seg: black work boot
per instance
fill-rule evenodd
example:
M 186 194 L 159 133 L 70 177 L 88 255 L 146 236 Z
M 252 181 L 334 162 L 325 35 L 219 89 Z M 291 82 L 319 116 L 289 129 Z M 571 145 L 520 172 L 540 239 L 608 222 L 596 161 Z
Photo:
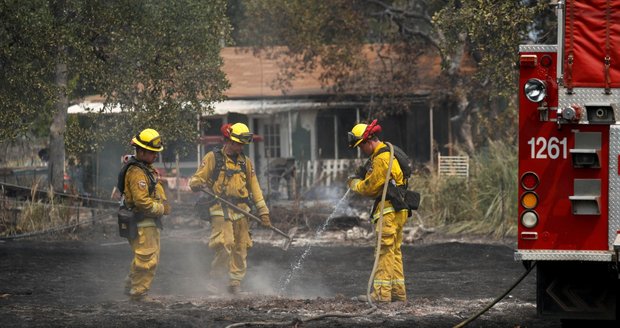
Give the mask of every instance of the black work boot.
M 124 292 L 123 290 L 124 295 L 129 296 L 131 295 L 131 290 L 132 286 L 131 279 L 127 276 L 124 281 Z
M 367 303 L 369 300 L 367 295 L 358 295 L 360 296 L 353 297 L 352 300 L 363 302 Z M 370 300 L 374 303 L 383 303 L 388 302 L 390 301 L 386 301 L 377 299 L 373 296 L 372 295 Z
M 161 302 L 157 300 L 153 298 L 152 298 L 145 293 L 143 294 L 132 294 L 129 296 L 129 300 L 134 302 L 151 303 L 159 303 Z
M 223 291 L 223 289 L 221 285 L 218 285 L 212 282 L 210 282 L 205 285 L 206 290 L 209 294 L 218 295 L 222 293 Z
M 239 295 L 241 293 L 241 289 L 239 285 L 230 285 L 228 288 L 228 292 L 232 295 Z

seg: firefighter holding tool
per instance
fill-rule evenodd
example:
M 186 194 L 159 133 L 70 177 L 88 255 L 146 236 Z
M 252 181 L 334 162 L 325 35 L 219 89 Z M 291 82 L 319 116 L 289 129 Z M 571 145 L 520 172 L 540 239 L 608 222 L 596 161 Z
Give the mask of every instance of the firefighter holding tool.
M 384 204 L 381 203 L 385 183 L 392 184 L 396 191 L 406 189 L 406 178 L 395 156 L 391 156 L 390 147 L 397 148 L 379 140 L 377 134 L 382 130 L 376 119 L 371 124 L 356 124 L 348 134 L 348 143 L 351 148 L 359 147 L 369 158 L 365 165 L 357 170 L 354 176 L 349 177 L 348 184 L 350 190 L 363 196 L 374 198 L 375 200 L 371 215 L 372 222 L 376 225 L 382 210 L 383 214 L 382 226 L 376 229 L 381 235 L 378 263 L 372 283 L 371 301 L 378 302 L 406 301 L 407 297 L 406 293 L 401 246 L 403 239 L 403 228 L 408 216 L 409 209 L 398 200 L 394 199 L 388 195 L 385 199 Z M 355 298 L 360 301 L 367 302 L 367 295 L 362 295 Z M 386 182 L 387 171 L 391 161 L 391 167 L 390 180 Z
M 135 156 L 129 158 L 120 172 L 117 187 L 122 196 L 120 209 L 118 214 L 120 235 L 127 238 L 133 251 L 134 257 L 131 263 L 130 272 L 125 281 L 125 293 L 129 295 L 131 300 L 138 301 L 147 301 L 151 300 L 147 295 L 156 272 L 160 256 L 160 232 L 162 228 L 161 217 L 170 213 L 170 208 L 163 187 L 159 181 L 157 172 L 152 165 L 160 152 L 164 149 L 159 133 L 153 129 L 145 129 L 135 136 L 131 142 L 135 149 Z
M 223 149 L 215 149 L 205 155 L 200 166 L 189 182 L 190 188 L 194 191 L 208 190 L 197 203 L 202 219 L 209 219 L 211 223 L 211 231 L 208 246 L 215 251 L 215 256 L 211 264 L 211 276 L 216 279 L 225 279 L 228 275 L 228 292 L 234 295 L 240 293 L 241 283 L 246 274 L 247 264 L 247 251 L 252 245 L 247 215 L 219 200 L 220 197 L 248 213 L 253 204 L 264 227 L 271 227 L 269 212 L 257 179 L 252 163 L 243 153 L 243 147 L 252 141 L 253 135 L 245 124 L 241 123 L 223 126 L 224 144 Z

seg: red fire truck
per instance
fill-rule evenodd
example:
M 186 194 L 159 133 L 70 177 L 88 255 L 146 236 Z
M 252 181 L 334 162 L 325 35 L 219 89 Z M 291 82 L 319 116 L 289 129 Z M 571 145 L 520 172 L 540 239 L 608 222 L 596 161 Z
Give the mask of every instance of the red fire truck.
M 618 261 L 620 246 L 620 0 L 561 0 L 557 2 L 558 45 L 521 45 L 519 51 L 520 76 L 519 83 L 519 202 L 518 247 L 514 258 L 528 266 L 536 262 L 537 310 L 540 315 L 569 319 L 603 319 L 618 320 L 618 300 L 620 276 Z

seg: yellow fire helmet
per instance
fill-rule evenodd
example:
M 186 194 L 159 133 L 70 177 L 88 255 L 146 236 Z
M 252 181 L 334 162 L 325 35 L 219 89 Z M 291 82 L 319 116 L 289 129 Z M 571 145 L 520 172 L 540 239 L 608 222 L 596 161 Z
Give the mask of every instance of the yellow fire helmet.
M 249 132 L 249 128 L 245 124 L 241 123 L 236 123 L 231 126 L 229 130 L 230 134 L 230 139 L 238 143 L 244 144 L 248 144 L 252 141 L 253 137 L 253 134 Z
M 164 149 L 163 145 L 161 141 L 161 136 L 157 131 L 153 129 L 147 128 L 142 131 L 138 134 L 132 139 L 132 144 L 134 145 L 151 151 L 160 152 Z
M 381 132 L 381 126 L 377 124 L 377 120 L 375 119 L 370 124 L 359 123 L 361 124 L 356 124 L 348 134 L 347 136 L 348 138 L 349 147 L 352 148 L 356 147 L 363 141 L 371 139 L 377 133 Z

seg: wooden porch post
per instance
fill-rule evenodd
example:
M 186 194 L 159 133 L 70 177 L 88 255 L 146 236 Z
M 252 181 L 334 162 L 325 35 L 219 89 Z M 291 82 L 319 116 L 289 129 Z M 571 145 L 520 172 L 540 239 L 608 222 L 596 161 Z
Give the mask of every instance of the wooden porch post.
M 338 137 L 338 122 L 337 115 L 334 115 L 334 143 L 335 159 L 339 159 Z
M 429 111 L 429 115 L 430 135 L 430 143 L 429 141 L 430 147 L 430 163 L 431 167 L 434 167 L 434 156 L 433 152 L 434 142 L 433 137 L 434 133 L 433 128 L 433 110 L 432 106 L 430 106 Z

